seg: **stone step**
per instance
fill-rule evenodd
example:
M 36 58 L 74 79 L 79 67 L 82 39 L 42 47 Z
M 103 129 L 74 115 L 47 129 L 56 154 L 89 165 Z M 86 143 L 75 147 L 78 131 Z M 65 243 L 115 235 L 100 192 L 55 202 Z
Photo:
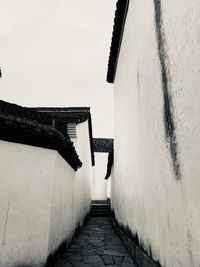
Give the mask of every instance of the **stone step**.
M 106 210 L 110 211 L 110 207 L 91 207 L 91 210 Z
M 100 211 L 100 210 L 105 211 L 103 210 L 107 211 L 110 211 L 110 207 L 96 207 L 92 206 L 91 209 L 91 210 L 95 210 Z
M 109 217 L 110 215 L 110 213 L 91 213 L 90 216 L 93 217 Z
M 91 217 L 109 217 L 111 213 L 110 206 L 109 204 L 102 204 L 100 203 L 96 204 L 92 203 L 91 208 L 91 214 L 90 212 Z
M 111 211 L 109 210 L 105 210 L 107 211 L 103 210 L 98 211 L 100 210 L 91 210 L 91 213 L 97 213 L 95 214 L 104 213 L 111 213 Z
M 95 204 L 105 204 L 109 205 L 109 201 L 107 200 L 92 200 L 92 202 L 90 203 Z

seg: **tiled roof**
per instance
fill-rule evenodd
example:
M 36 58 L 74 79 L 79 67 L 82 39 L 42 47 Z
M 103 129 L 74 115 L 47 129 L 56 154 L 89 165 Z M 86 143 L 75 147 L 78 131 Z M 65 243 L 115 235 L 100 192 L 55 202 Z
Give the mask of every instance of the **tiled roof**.
M 130 0 L 118 0 L 117 3 L 116 7 L 114 23 L 112 36 L 112 40 L 110 49 L 110 53 L 108 65 L 107 76 L 107 82 L 112 83 L 114 82 L 117 65 L 118 58 L 121 44 L 123 34 L 124 26 L 128 9 L 129 1 Z
M 92 121 L 91 117 L 90 108 L 88 107 L 38 107 L 36 108 L 32 108 L 35 110 L 39 113 L 47 115 L 53 118 L 55 123 L 55 127 L 65 135 L 67 130 L 66 123 L 82 123 L 88 120 L 88 126 L 90 142 L 91 159 L 92 165 L 93 167 L 95 164 L 94 153 L 93 148 L 93 144 L 92 139 L 93 141 L 92 126 Z
M 90 114 L 90 108 L 88 107 L 37 107 L 33 109 L 43 114 L 47 114 L 47 115 L 56 119 L 68 122 L 79 123 L 81 123 L 87 120 Z
M 39 113 L 31 108 L 24 107 L 11 103 L 6 102 L 2 100 L 0 100 L 0 112 L 12 115 L 19 117 L 24 117 L 33 121 L 40 122 L 38 123 L 43 123 L 48 125 L 52 125 L 52 118 L 46 114 Z
M 105 138 L 93 138 L 93 142 L 94 152 L 99 152 L 108 153 L 113 151 L 113 139 Z
M 47 115 L 39 113 L 31 108 L 26 108 L 13 104 L 2 101 L 0 101 L 0 139 L 2 140 L 36 146 L 53 149 L 57 150 L 60 154 L 69 164 L 75 171 L 82 166 L 82 164 L 79 158 L 71 141 L 67 135 L 65 136 L 58 130 L 51 126 L 52 122 L 52 118 Z

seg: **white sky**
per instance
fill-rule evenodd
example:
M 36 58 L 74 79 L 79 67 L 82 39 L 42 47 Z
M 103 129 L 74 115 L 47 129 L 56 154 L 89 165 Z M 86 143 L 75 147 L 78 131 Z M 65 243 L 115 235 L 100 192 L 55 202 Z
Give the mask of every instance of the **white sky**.
M 90 106 L 93 120 L 93 133 L 94 137 L 113 137 L 113 89 L 112 85 L 106 83 L 106 76 L 109 51 L 110 46 L 116 0 L 4 0 L 0 0 L 0 64 L 2 69 L 3 77 L 0 81 L 0 98 L 4 100 L 26 106 Z

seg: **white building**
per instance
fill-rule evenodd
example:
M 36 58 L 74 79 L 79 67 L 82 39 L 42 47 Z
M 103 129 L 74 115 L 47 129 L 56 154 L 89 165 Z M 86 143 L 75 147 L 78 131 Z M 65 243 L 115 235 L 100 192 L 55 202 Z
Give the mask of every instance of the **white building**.
M 58 250 L 69 243 L 76 229 L 81 226 L 90 209 L 91 201 L 91 188 L 92 184 L 94 159 L 92 145 L 92 139 L 91 116 L 88 108 L 54 109 L 58 116 L 53 116 L 31 109 L 23 108 L 19 106 L 0 101 L 0 185 L 0 241 L 0 267 L 32 266 L 43 267 L 48 258 L 51 263 Z M 73 144 L 63 129 L 68 129 L 69 135 L 72 135 Z
M 200 2 L 196 0 L 192 1 L 154 0 L 119 0 L 118 2 L 112 41 L 107 80 L 114 83 L 114 110 L 115 114 L 114 139 L 114 165 L 112 179 L 112 207 L 117 221 L 124 229 L 128 229 L 132 236 L 139 240 L 139 245 L 150 256 L 162 266 L 171 267 L 195 267 L 200 266 L 200 162 L 200 71 L 199 67 L 200 57 L 200 37 L 199 33 L 200 23 Z
M 113 139 L 107 138 L 93 138 L 93 147 L 95 155 L 95 167 L 94 171 L 95 171 L 93 179 L 93 194 L 92 199 L 95 200 L 105 200 L 110 199 L 111 191 L 110 193 L 111 188 L 110 187 L 111 183 L 111 179 L 110 175 L 111 173 L 111 169 L 113 161 L 108 163 L 108 159 L 110 154 L 112 153 L 113 155 Z

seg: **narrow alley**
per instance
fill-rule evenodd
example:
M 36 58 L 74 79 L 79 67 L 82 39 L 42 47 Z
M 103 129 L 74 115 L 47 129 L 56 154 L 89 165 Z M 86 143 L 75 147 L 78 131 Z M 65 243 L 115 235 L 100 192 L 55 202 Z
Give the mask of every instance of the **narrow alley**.
M 132 260 L 123 246 L 118 236 L 115 234 L 111 219 L 107 212 L 100 208 L 99 207 L 99 211 L 94 210 L 85 225 L 77 236 L 73 241 L 70 246 L 64 253 L 56 265 L 56 267 L 68 267 L 72 266 L 79 267 L 89 267 L 112 266 L 133 267 L 135 266 Z
M 73 1 L 59 0 L 0 0 L 0 204 L 0 267 L 155 267 L 200 267 L 200 62 L 200 0 L 150 0 L 77 0 Z

